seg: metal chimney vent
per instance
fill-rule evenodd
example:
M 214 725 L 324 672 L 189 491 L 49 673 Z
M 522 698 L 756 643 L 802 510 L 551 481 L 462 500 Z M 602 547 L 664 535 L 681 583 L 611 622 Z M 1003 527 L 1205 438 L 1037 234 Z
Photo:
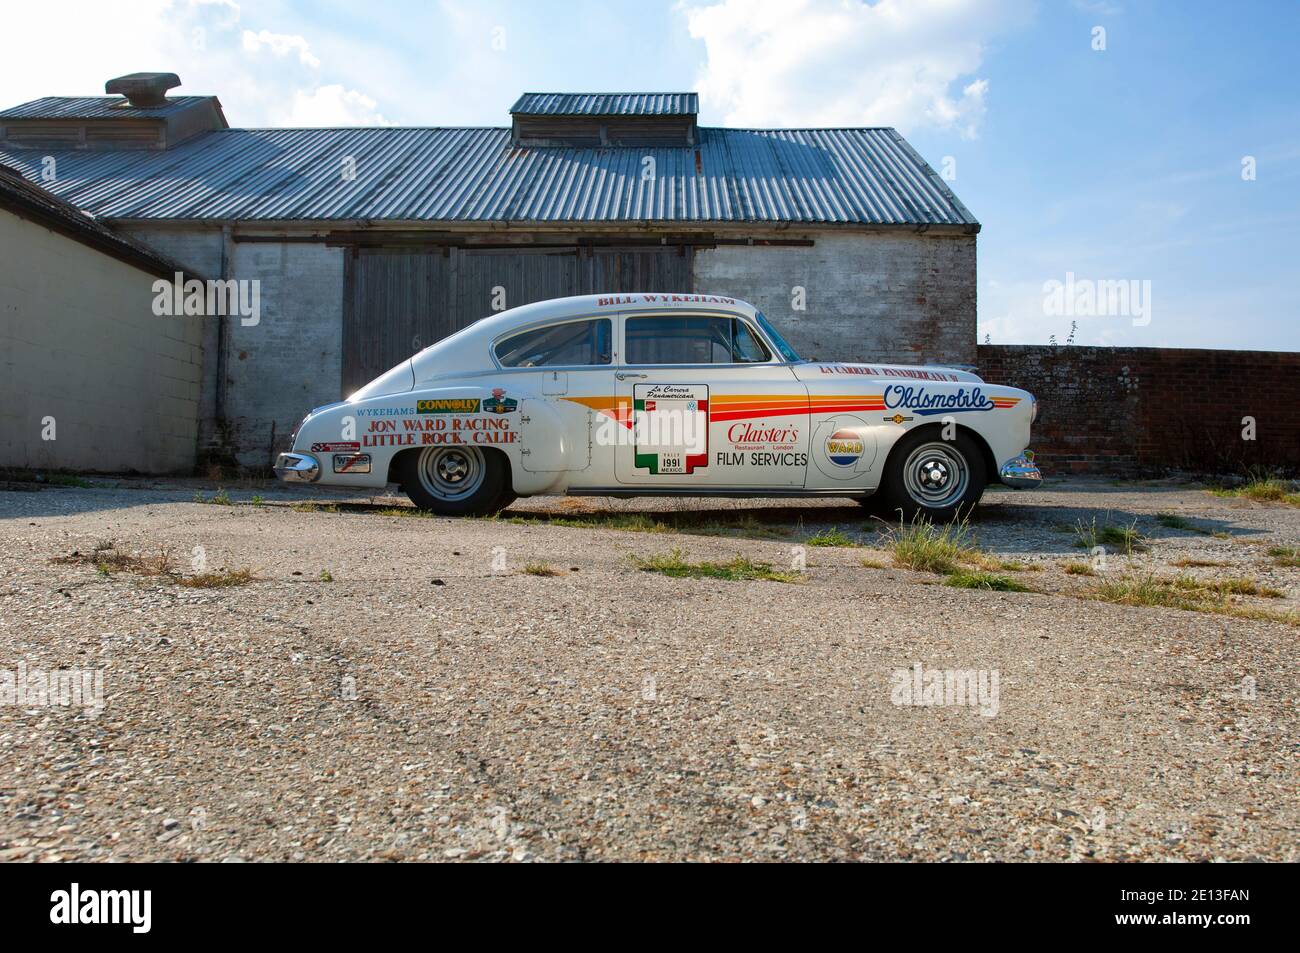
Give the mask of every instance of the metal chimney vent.
M 122 95 L 126 97 L 131 106 L 138 108 L 158 108 L 167 104 L 166 91 L 182 84 L 179 77 L 173 73 L 138 72 L 111 79 L 105 85 L 105 93 Z

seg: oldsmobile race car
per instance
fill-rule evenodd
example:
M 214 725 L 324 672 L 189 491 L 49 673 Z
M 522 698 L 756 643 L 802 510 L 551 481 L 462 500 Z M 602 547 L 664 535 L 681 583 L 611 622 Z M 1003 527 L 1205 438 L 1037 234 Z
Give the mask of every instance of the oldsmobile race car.
M 985 383 L 973 373 L 950 367 L 855 364 L 802 360 L 761 313 L 741 300 L 710 295 L 643 293 L 563 298 L 522 306 L 480 320 L 404 361 L 341 402 L 311 410 L 294 431 L 291 452 L 280 453 L 274 470 L 282 480 L 376 489 L 397 482 L 416 505 L 443 514 L 486 514 L 530 495 L 837 496 L 854 498 L 888 512 L 947 519 L 977 503 L 990 479 L 1018 488 L 1037 486 L 1042 478 L 1027 448 L 1038 405 L 1031 393 Z

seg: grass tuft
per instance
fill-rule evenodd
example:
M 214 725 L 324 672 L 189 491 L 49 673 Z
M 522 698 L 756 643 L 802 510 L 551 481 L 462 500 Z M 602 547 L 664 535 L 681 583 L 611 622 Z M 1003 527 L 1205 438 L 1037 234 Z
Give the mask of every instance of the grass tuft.
M 173 580 L 179 585 L 192 588 L 222 588 L 243 585 L 253 580 L 252 572 L 247 568 L 232 570 L 223 569 L 213 572 L 207 572 L 188 577 L 179 576 Z
M 541 577 L 552 577 L 560 575 L 559 571 L 546 562 L 537 561 L 527 563 L 522 570 L 524 574 Z
M 1087 524 L 1080 520 L 1076 523 L 1075 531 L 1077 538 L 1074 547 L 1093 550 L 1099 546 L 1104 547 L 1108 546 L 1126 555 L 1144 551 L 1148 548 L 1144 539 L 1136 528 L 1136 521 L 1127 526 L 1114 525 L 1108 521 L 1099 527 L 1095 517 Z
M 1239 486 L 1211 488 L 1210 493 L 1220 497 L 1230 497 L 1250 499 L 1259 502 L 1279 502 L 1286 505 L 1300 507 L 1300 493 L 1295 490 L 1293 483 L 1277 478 L 1255 473 L 1248 477 L 1247 481 Z
M 1272 611 L 1244 604 L 1232 596 L 1251 595 L 1270 597 L 1277 591 L 1261 587 L 1249 580 L 1201 581 L 1189 577 L 1161 578 L 1151 575 L 1141 578 L 1128 578 L 1109 580 L 1095 585 L 1085 596 L 1107 602 L 1131 606 L 1159 607 L 1279 622 L 1300 626 L 1300 613 Z
M 170 551 L 163 547 L 156 555 L 137 554 L 119 550 L 112 541 L 100 541 L 91 553 L 74 552 L 68 555 L 54 558 L 50 561 L 57 564 L 73 564 L 92 565 L 101 576 L 107 577 L 117 573 L 129 573 L 140 576 L 162 578 L 174 584 L 192 588 L 221 588 L 246 584 L 255 578 L 250 569 L 223 569 L 186 576 L 172 567 Z
M 196 491 L 193 502 L 203 504 L 229 506 L 234 505 L 230 497 L 227 490 L 223 488 L 220 488 L 213 496 L 204 498 L 202 491 Z
M 1203 535 L 1209 535 L 1209 531 L 1195 525 L 1185 518 L 1176 514 L 1165 512 L 1156 513 L 1155 519 L 1161 526 L 1172 529 L 1197 533 Z
M 1171 562 L 1171 565 L 1180 568 L 1196 568 L 1223 567 L 1229 565 L 1227 562 L 1203 559 L 1191 557 L 1184 557 Z
M 291 509 L 298 512 L 323 512 L 336 513 L 340 512 L 339 506 L 334 503 L 324 503 L 313 501 L 298 501 L 289 505 Z
M 1273 560 L 1276 565 L 1288 567 L 1300 567 L 1300 548 L 1294 547 L 1283 547 L 1282 546 L 1269 548 L 1268 554 Z
M 674 578 L 711 578 L 732 581 L 769 581 L 787 583 L 796 583 L 804 581 L 800 572 L 775 570 L 769 563 L 754 561 L 744 557 L 738 556 L 726 562 L 689 562 L 681 549 L 674 549 L 670 553 L 644 558 L 633 556 L 632 561 L 641 571 L 658 573 Z
M 993 591 L 1018 592 L 1032 592 L 1032 589 L 1008 577 L 982 571 L 974 571 L 962 568 L 947 575 L 944 585 L 960 588 Z
M 861 545 L 836 527 L 813 534 L 806 538 L 805 542 L 807 546 L 828 547 L 856 547 Z
M 896 531 L 891 528 L 888 544 L 895 564 L 902 568 L 946 574 L 956 571 L 959 563 L 978 550 L 966 521 L 954 522 L 939 527 L 925 517 L 918 517 L 909 524 L 901 523 Z
M 1074 562 L 1064 563 L 1063 569 L 1066 573 L 1071 575 L 1090 576 L 1097 576 L 1096 572 L 1088 563 Z

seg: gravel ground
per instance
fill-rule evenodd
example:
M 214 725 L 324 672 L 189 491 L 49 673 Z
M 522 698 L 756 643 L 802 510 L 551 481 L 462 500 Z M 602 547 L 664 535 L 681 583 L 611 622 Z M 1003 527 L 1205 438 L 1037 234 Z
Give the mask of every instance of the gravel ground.
M 1300 543 L 1300 509 L 1230 499 L 1176 483 L 1055 482 L 1034 493 L 989 492 L 974 527 L 984 549 L 1031 565 L 1014 576 L 1040 592 L 967 591 L 939 585 L 940 576 L 861 564 L 872 549 L 808 547 L 802 583 L 676 578 L 639 571 L 630 557 L 682 549 L 692 560 L 746 556 L 787 569 L 802 538 L 835 525 L 869 547 L 881 544 L 859 507 L 832 502 L 525 500 L 497 521 L 386 516 L 387 501 L 253 483 L 229 488 L 235 506 L 197 504 L 217 488 L 204 483 L 98 480 L 93 488 L 0 488 L 0 673 L 64 667 L 103 675 L 103 707 L 0 704 L 0 860 L 580 860 L 585 859 L 1296 860 L 1300 828 L 1296 768 L 1297 634 L 1294 624 L 1079 599 L 1094 580 L 1065 574 L 1064 563 L 1089 559 L 1068 529 L 1079 520 L 1133 524 L 1151 540 L 1145 554 L 1109 556 L 1105 571 L 1252 579 L 1284 594 L 1241 603 L 1294 611 L 1300 598 L 1300 570 L 1273 565 L 1267 548 Z M 228 588 L 187 588 L 167 578 L 50 561 L 107 544 L 146 556 L 166 547 L 187 576 L 200 546 L 208 569 L 253 569 L 253 582 Z M 999 679 L 995 706 L 897 704 L 915 663 L 927 670 L 974 670 Z M 689 521 L 750 516 L 750 536 L 547 526 L 533 516 L 630 513 Z M 292 509 L 304 499 L 342 502 L 338 512 Z M 1197 529 L 1166 529 L 1154 514 L 1180 514 Z M 529 563 L 547 563 L 557 575 L 528 575 Z M 1176 569 L 1180 558 L 1220 564 Z

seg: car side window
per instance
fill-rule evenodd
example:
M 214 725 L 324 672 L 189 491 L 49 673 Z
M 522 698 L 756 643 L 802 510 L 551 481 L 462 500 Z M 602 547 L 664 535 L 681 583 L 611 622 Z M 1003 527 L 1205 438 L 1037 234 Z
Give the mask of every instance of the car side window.
M 649 365 L 760 363 L 770 360 L 769 353 L 744 322 L 734 318 L 698 316 L 666 317 L 628 317 L 625 322 L 626 363 L 630 365 Z
M 502 340 L 495 347 L 495 355 L 503 367 L 527 367 L 605 365 L 611 364 L 612 346 L 612 324 L 609 318 L 568 322 L 525 331 Z

